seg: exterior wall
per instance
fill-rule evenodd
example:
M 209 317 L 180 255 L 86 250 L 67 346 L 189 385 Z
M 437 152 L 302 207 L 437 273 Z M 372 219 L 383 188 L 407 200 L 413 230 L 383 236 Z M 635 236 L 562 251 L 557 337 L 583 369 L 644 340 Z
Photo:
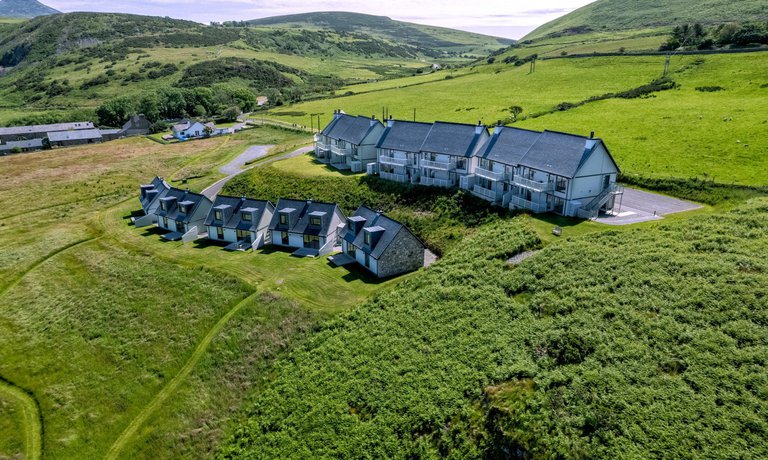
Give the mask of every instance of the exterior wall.
M 568 196 L 569 200 L 579 200 L 586 204 L 585 199 L 595 197 L 603 191 L 604 181 L 604 176 L 610 175 L 610 183 L 616 182 L 618 172 L 602 144 L 599 144 L 593 153 L 577 172 L 575 177 L 572 181 Z
M 303 234 L 293 233 L 289 233 L 289 246 L 297 248 L 301 248 L 304 247 L 303 236 Z M 322 243 L 321 241 L 321 245 L 322 247 Z
M 219 239 L 217 236 L 217 226 L 207 226 L 208 239 L 215 240 L 213 241 L 235 242 L 237 241 L 236 232 L 234 229 L 230 229 L 224 228 L 223 239 Z
M 381 278 L 392 276 L 407 272 L 416 270 L 424 266 L 424 247 L 420 241 L 405 229 L 401 229 L 397 236 L 377 262 L 377 269 L 374 273 Z
M 418 167 L 420 154 L 416 152 L 410 152 L 386 149 L 376 149 L 377 160 L 379 171 L 379 176 L 387 180 L 406 183 L 410 182 L 413 183 L 417 182 L 421 174 L 420 168 Z M 381 156 L 391 157 L 405 162 L 405 165 L 395 165 L 385 164 L 380 161 Z M 382 168 L 385 172 L 382 176 Z

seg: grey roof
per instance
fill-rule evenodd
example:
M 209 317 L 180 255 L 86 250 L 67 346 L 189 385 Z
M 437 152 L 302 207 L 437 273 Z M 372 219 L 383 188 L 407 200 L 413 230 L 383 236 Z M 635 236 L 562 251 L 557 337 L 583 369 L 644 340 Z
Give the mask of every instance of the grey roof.
M 325 128 L 322 134 L 331 138 L 343 140 L 356 145 L 360 145 L 367 135 L 378 126 L 382 126 L 380 122 L 371 123 L 371 118 L 360 116 L 352 116 L 345 114 L 339 114 L 336 119 Z
M 364 230 L 359 231 L 355 236 L 347 225 L 342 231 L 341 237 L 349 243 L 354 245 L 357 249 L 366 253 L 375 259 L 379 259 L 402 232 L 406 232 L 411 233 L 409 229 L 399 222 L 373 210 L 365 206 L 360 206 L 350 218 L 350 219 L 358 221 L 364 218 L 367 226 L 363 228 L 375 232 L 382 232 L 381 236 L 374 246 L 370 247 L 365 244 Z
M 5 135 L 19 135 L 71 130 L 94 129 L 94 126 L 92 122 L 75 122 L 73 123 L 63 123 L 39 125 L 23 126 L 0 128 L 0 136 Z
M 600 139 L 595 139 L 569 134 L 550 131 L 544 131 L 533 144 L 520 161 L 520 165 L 558 175 L 570 178 L 574 177 L 579 168 L 601 141 Z
M 432 124 L 426 123 L 395 120 L 392 125 L 387 127 L 381 137 L 376 148 L 380 148 L 412 152 L 419 152 L 432 127 Z
M 157 199 L 162 195 L 162 191 L 166 191 L 171 189 L 170 185 L 169 185 L 162 179 L 156 176 L 149 184 L 142 185 L 141 188 L 146 188 L 147 191 L 156 190 L 160 193 L 150 200 L 146 195 L 143 199 L 140 195 L 140 199 L 143 209 L 146 211 L 153 201 Z
M 269 226 L 270 230 L 293 231 L 293 228 L 303 215 L 305 213 L 308 203 L 307 201 L 287 199 L 280 198 L 275 206 L 275 211 Z M 286 211 L 292 213 L 296 212 L 298 216 L 294 221 L 293 226 L 289 225 L 288 227 L 280 226 L 279 219 L 281 211 L 285 212 Z
M 515 166 L 519 164 L 521 160 L 536 141 L 541 136 L 541 132 L 516 128 L 500 127 L 496 127 L 493 134 L 485 143 L 478 153 L 478 157 L 494 161 L 511 166 Z
M 208 214 L 205 225 L 216 226 L 224 228 L 244 230 L 256 231 L 263 216 L 266 211 L 271 211 L 275 208 L 269 201 L 235 197 L 222 195 L 218 195 L 215 199 L 212 210 Z M 242 212 L 255 213 L 251 221 L 242 220 Z M 221 208 L 223 215 L 221 221 L 215 220 L 215 216 L 214 209 Z
M 439 122 L 435 122 L 432 126 L 421 147 L 421 151 L 427 152 L 460 156 L 470 157 L 487 134 L 487 129 L 485 126 L 477 126 L 465 124 Z M 478 134 L 478 127 L 482 128 Z
M 169 201 L 170 198 L 175 198 L 175 202 L 168 209 L 164 211 L 158 206 L 156 213 L 159 217 L 166 217 L 170 219 L 187 223 L 189 222 L 201 203 L 206 203 L 210 204 L 210 200 L 203 195 L 171 187 L 161 201 Z M 187 213 L 183 214 L 179 212 L 179 204 L 185 202 L 191 202 L 193 203 Z
M 102 135 L 98 129 L 82 129 L 78 130 L 48 132 L 47 136 L 50 142 L 57 142 L 73 140 L 101 139 Z
M 121 129 L 99 129 L 99 132 L 103 135 L 119 134 L 123 132 L 123 130 Z
M 343 218 L 343 214 L 337 204 L 313 201 L 305 201 L 285 199 L 281 198 L 275 207 L 275 211 L 270 226 L 271 230 L 285 231 L 309 235 L 328 235 L 332 229 L 330 227 L 334 215 L 337 211 Z M 287 210 L 294 211 L 298 213 L 289 228 L 281 227 L 279 223 L 279 216 L 281 210 Z M 310 226 L 310 217 L 315 216 L 321 216 L 317 213 L 323 213 L 320 227 Z
M 43 146 L 42 139 L 38 138 L 34 139 L 19 141 L 9 141 L 4 144 L 0 144 L 0 151 L 8 151 L 12 150 L 17 147 L 23 149 L 41 149 Z

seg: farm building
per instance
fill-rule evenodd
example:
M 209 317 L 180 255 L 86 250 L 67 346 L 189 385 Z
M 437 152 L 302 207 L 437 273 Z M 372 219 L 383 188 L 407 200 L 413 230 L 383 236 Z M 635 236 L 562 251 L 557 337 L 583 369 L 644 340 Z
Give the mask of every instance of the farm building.
M 13 153 L 23 153 L 43 149 L 43 139 L 29 139 L 31 140 L 17 141 L 10 141 L 0 144 L 0 155 L 7 155 Z
M 232 250 L 244 250 L 250 248 L 259 248 L 270 242 L 269 227 L 274 211 L 274 206 L 268 201 L 219 195 L 215 199 L 205 223 L 209 240 L 227 242 L 232 243 L 226 248 Z
M 345 222 L 345 217 L 337 204 L 310 201 L 280 199 L 275 207 L 275 211 L 269 227 L 271 234 L 272 244 L 285 247 L 297 248 L 296 255 L 309 256 L 316 256 L 330 253 L 338 241 L 338 226 Z
M 211 201 L 203 195 L 174 188 L 170 188 L 163 197 L 158 199 L 159 205 L 153 212 L 157 218 L 158 228 L 170 231 L 162 237 L 174 241 L 180 239 L 185 242 L 194 241 L 205 229 L 205 220 L 212 206 Z
M 379 278 L 383 278 L 400 274 L 421 268 L 424 263 L 425 245 L 402 224 L 365 206 L 360 206 L 353 215 L 347 218 L 346 224 L 341 232 L 342 244 L 342 253 L 352 259 Z
M 369 118 L 359 116 L 355 117 L 344 114 L 340 111 L 335 111 L 333 119 L 325 129 L 317 135 L 315 148 L 316 158 L 322 162 L 329 163 L 334 167 L 358 172 L 365 171 L 368 164 L 376 164 L 376 145 L 384 130 L 384 125 L 373 117 Z
M 48 133 L 55 132 L 87 130 L 91 130 L 95 128 L 92 122 L 76 122 L 72 123 L 61 123 L 40 125 L 22 126 L 0 128 L 0 142 L 21 141 L 35 139 L 42 139 L 48 137 Z
M 121 136 L 126 136 L 145 135 L 151 133 L 151 123 L 144 115 L 140 114 L 132 117 L 124 124 L 121 130 Z
M 48 141 L 51 148 L 101 143 L 103 138 L 99 129 L 83 129 L 81 130 L 77 130 L 48 132 L 47 137 Z

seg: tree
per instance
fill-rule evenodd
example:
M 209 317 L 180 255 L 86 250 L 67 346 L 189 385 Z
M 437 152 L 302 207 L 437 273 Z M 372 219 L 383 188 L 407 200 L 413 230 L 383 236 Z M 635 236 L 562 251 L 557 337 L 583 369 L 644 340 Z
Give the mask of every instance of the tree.
M 110 100 L 102 104 L 96 111 L 96 113 L 99 119 L 99 124 L 105 126 L 122 126 L 130 117 L 136 113 L 134 99 L 126 96 Z
M 523 112 L 523 108 L 519 106 L 515 105 L 509 108 L 510 114 L 511 112 L 512 117 L 511 117 L 513 122 L 517 121 L 517 117 Z
M 240 116 L 242 112 L 240 111 L 239 107 L 235 106 L 232 106 L 223 111 L 222 115 L 226 120 L 231 122 L 236 121 L 239 116 Z

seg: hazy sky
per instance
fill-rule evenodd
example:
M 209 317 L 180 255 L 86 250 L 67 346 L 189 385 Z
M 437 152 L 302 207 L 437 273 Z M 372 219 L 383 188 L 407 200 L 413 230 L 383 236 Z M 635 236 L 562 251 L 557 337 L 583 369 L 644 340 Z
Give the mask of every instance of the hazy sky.
M 387 16 L 398 20 L 449 27 L 512 38 L 518 38 L 542 24 L 591 2 L 590 0 L 487 0 L 483 1 L 461 0 L 398 0 L 370 1 L 334 0 L 325 1 L 291 0 L 139 0 L 128 2 L 106 2 L 102 0 L 41 0 L 46 4 L 64 12 L 83 11 L 120 12 L 170 17 L 207 23 L 211 21 L 246 20 L 278 15 L 317 11 L 348 11 Z

